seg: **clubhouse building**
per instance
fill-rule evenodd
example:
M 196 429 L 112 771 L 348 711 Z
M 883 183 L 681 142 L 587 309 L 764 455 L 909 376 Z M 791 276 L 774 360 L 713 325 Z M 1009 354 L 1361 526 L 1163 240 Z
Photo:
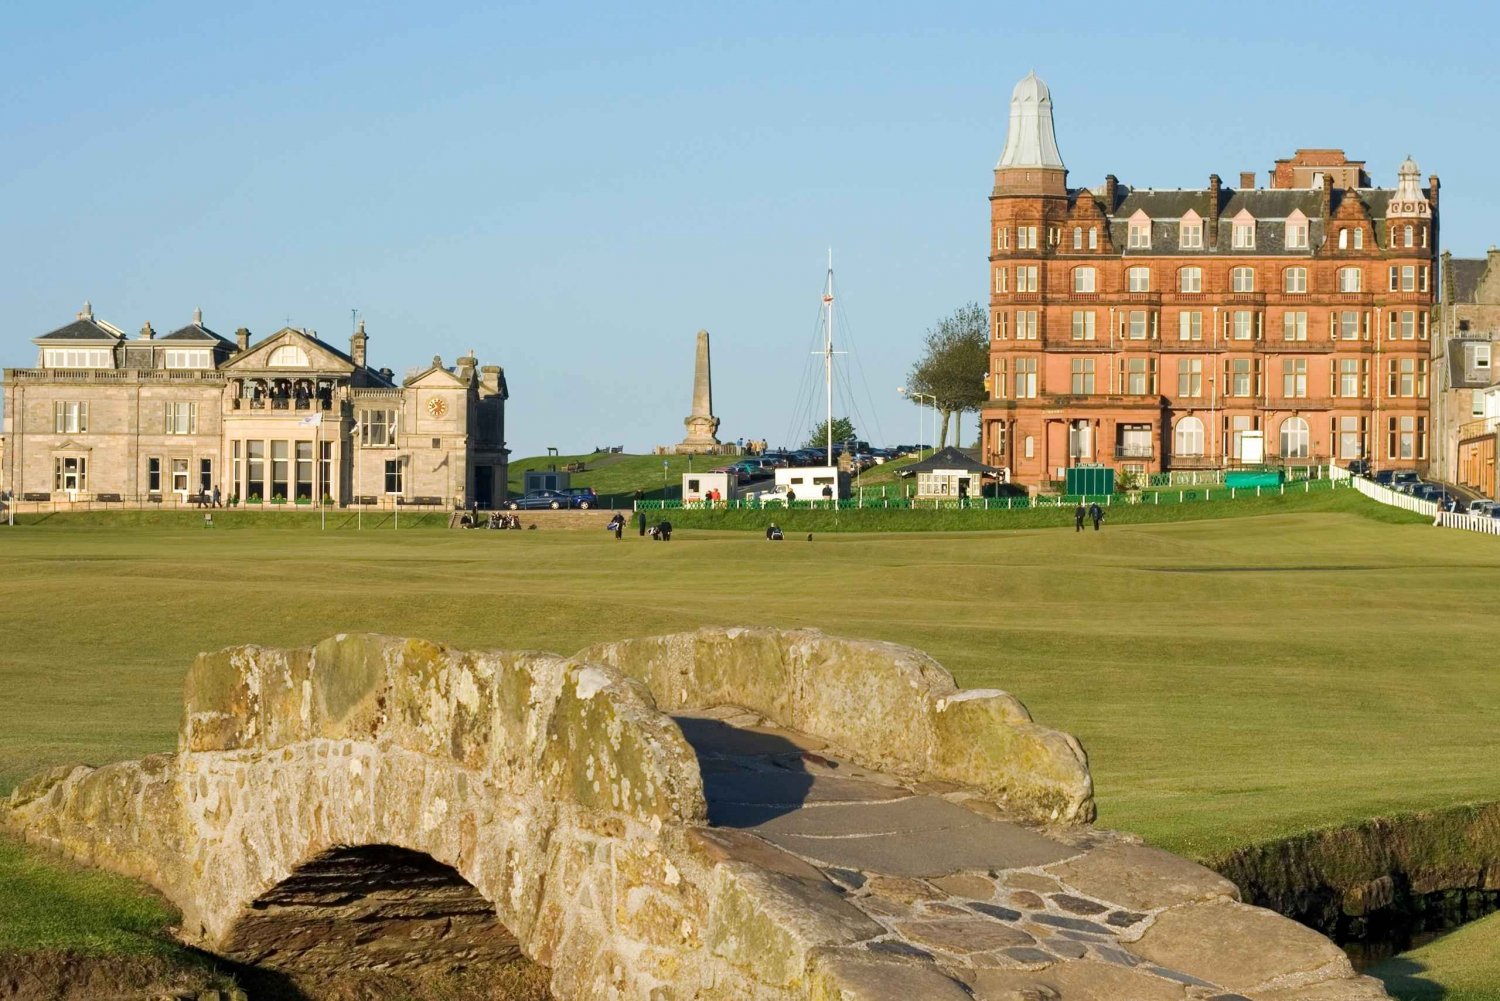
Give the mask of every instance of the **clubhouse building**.
M 1429 458 L 1432 317 L 1437 288 L 1438 178 L 1423 180 L 1413 159 L 1400 164 L 1395 188 L 1374 188 L 1363 164 L 1334 149 L 1303 149 L 1275 163 L 1264 186 L 1248 171 L 1231 188 L 1213 174 L 1204 189 L 1145 189 L 1122 184 L 1112 174 L 1094 188 L 1072 188 L 1055 138 L 1051 95 L 1043 82 L 1030 74 L 1014 88 L 1005 147 L 994 172 L 990 219 L 991 344 L 988 399 L 981 411 L 983 460 L 1033 488 L 1062 479 L 1067 466 L 1098 463 L 1143 474 L 1252 465 L 1300 465 L 1367 460 L 1374 466 L 1425 469 Z
M 22 503 L 186 506 L 218 491 L 223 503 L 254 507 L 339 506 L 492 506 L 503 498 L 508 474 L 503 415 L 508 392 L 501 367 L 479 365 L 471 353 L 446 367 L 440 358 L 398 383 L 392 371 L 367 365 L 368 336 L 361 321 L 345 352 L 307 330 L 286 327 L 254 343 L 244 327 L 230 340 L 209 329 L 196 311 L 190 324 L 159 337 L 148 322 L 135 338 L 95 316 L 87 303 L 71 323 L 37 337 L 38 367 L 4 370 L 3 436 L 0 440 L 0 487 Z

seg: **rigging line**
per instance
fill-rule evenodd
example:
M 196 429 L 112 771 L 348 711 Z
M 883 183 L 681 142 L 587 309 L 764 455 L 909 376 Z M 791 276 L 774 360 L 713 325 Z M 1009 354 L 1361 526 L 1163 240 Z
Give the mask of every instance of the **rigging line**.
M 835 306 L 838 311 L 848 348 L 848 354 L 852 357 L 859 380 L 864 390 L 866 399 L 871 409 L 871 422 L 874 428 L 875 435 L 866 440 L 877 441 L 883 445 L 887 443 L 878 416 L 878 410 L 875 405 L 870 389 L 868 376 L 864 370 L 860 354 L 856 349 L 853 333 L 853 327 L 849 320 L 840 300 L 836 299 Z M 856 397 L 851 384 L 850 391 L 851 402 Z
M 809 352 L 805 362 L 802 375 L 793 404 L 794 409 L 789 411 L 790 421 L 786 432 L 785 447 L 792 449 L 801 448 L 804 443 L 797 428 L 804 426 L 806 420 L 811 417 L 813 402 L 813 387 L 819 367 L 813 362 L 816 352 Z M 821 340 L 822 324 L 822 309 L 818 308 L 818 317 L 813 326 L 813 345 Z

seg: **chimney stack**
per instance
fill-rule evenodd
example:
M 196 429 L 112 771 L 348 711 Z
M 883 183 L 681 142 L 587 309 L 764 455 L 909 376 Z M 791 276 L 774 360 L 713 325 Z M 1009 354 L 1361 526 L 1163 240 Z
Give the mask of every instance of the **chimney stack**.
M 1255 171 L 1242 171 L 1240 174 L 1239 185 L 1241 190 L 1253 190 L 1255 187 Z
M 201 307 L 195 307 L 193 315 L 193 325 L 202 327 L 203 320 Z
M 237 352 L 243 352 L 248 349 L 250 338 L 250 332 L 247 328 L 241 327 L 235 331 L 237 346 Z
M 1104 192 L 1105 200 L 1105 215 L 1113 215 L 1115 210 L 1118 186 L 1118 181 L 1116 175 L 1111 174 L 1106 175 Z
M 154 330 L 149 321 L 146 321 L 140 331 L 140 339 L 148 341 L 154 339 Z
M 367 342 L 368 338 L 365 329 L 364 320 L 360 319 L 355 332 L 351 337 L 351 359 L 357 368 L 367 368 Z
M 1209 192 L 1208 245 L 1209 249 L 1217 249 L 1220 210 L 1221 178 L 1216 174 L 1211 174 L 1209 180 Z

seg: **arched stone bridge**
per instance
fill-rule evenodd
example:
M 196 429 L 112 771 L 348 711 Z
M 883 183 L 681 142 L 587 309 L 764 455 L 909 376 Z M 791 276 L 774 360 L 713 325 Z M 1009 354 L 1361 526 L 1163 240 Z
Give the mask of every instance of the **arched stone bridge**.
M 291 651 L 246 646 L 200 656 L 188 675 L 179 751 L 136 762 L 55 770 L 23 784 L 0 814 L 0 824 L 80 860 L 145 880 L 181 907 L 185 939 L 240 961 L 293 969 L 476 964 L 519 952 L 548 967 L 558 999 L 905 1001 L 1248 998 L 1258 1001 L 1356 1001 L 1386 997 L 1325 939 L 1272 913 L 1240 904 L 1233 886 L 1209 871 L 1090 825 L 1094 810 L 1086 758 L 1073 738 L 1041 726 L 1007 693 L 957 690 L 945 669 L 918 651 L 800 631 L 722 629 L 596 646 L 569 659 L 541 653 L 455 650 L 421 641 L 358 634 Z

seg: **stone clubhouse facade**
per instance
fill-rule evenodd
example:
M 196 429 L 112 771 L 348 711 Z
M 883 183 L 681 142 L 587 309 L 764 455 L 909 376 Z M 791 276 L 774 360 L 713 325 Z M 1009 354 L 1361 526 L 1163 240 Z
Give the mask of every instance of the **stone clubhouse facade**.
M 1304 465 L 1365 459 L 1376 468 L 1425 468 L 1428 463 L 1432 327 L 1438 268 L 1438 177 L 1422 178 L 1413 159 L 1400 164 L 1395 188 L 1374 187 L 1363 163 L 1332 149 L 1305 149 L 1276 162 L 1264 187 L 1247 171 L 1233 188 L 1212 174 L 1205 189 L 1131 188 L 1111 175 L 1095 188 L 1071 188 L 1055 137 L 1050 92 L 1030 74 L 1013 91 L 1006 145 L 994 172 L 990 221 L 991 344 L 988 399 L 982 409 L 983 460 L 1031 487 L 1059 480 L 1070 465 L 1102 464 L 1140 473 L 1270 464 Z
M 4 370 L 3 438 L 0 442 L 0 488 L 25 504 L 191 505 L 218 490 L 223 503 L 244 506 L 433 507 L 492 506 L 504 498 L 507 472 L 503 409 L 509 392 L 500 366 L 480 366 L 470 352 L 448 368 L 440 360 L 398 383 L 392 371 L 367 365 L 368 336 L 361 321 L 345 352 L 304 329 L 286 327 L 254 343 L 244 327 L 229 340 L 206 327 L 198 311 L 189 325 L 159 337 L 148 322 L 135 338 L 95 316 L 88 303 L 71 323 L 37 337 L 38 367 Z

